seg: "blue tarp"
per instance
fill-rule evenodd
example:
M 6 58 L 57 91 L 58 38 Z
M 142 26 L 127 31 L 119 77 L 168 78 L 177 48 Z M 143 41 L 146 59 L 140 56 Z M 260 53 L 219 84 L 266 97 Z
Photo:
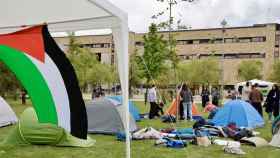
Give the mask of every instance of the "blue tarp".
M 262 117 L 260 115 L 254 108 L 252 105 L 244 101 L 240 100 L 235 100 L 227 102 L 221 109 L 220 107 L 220 109 L 214 117 L 211 122 L 215 124 L 217 126 L 226 126 L 230 123 L 234 122 L 239 127 L 246 127 L 253 128 L 260 127 L 264 126 L 264 121 Z
M 132 101 L 129 101 L 129 109 L 130 113 L 133 117 L 135 120 L 135 121 L 139 121 L 141 120 L 140 116 L 139 111 L 136 107 Z M 119 102 L 121 106 L 122 104 L 122 97 L 120 96 L 108 96 L 108 98 L 112 99 Z

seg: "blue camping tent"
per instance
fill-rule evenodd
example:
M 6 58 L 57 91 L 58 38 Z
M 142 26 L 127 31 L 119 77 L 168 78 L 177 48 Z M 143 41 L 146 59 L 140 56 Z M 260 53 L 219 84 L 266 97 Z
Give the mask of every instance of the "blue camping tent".
M 240 100 L 234 100 L 226 103 L 223 108 L 220 109 L 214 117 L 211 122 L 215 124 L 217 126 L 227 126 L 229 123 L 234 122 L 239 127 L 248 127 L 253 128 L 260 127 L 264 125 L 264 120 L 254 108 L 252 105 L 244 101 Z
M 131 114 L 135 120 L 135 121 L 139 121 L 141 120 L 140 116 L 139 111 L 136 107 L 132 101 L 129 101 L 129 110 Z M 121 104 L 122 102 L 122 97 L 120 96 L 110 96 L 106 97 L 110 100 L 110 99 L 119 103 L 118 105 L 123 105 Z

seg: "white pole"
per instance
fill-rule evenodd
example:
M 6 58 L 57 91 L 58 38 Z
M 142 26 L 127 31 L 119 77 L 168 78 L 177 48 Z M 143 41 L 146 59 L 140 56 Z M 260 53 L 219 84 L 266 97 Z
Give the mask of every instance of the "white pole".
M 125 110 L 125 124 L 126 146 L 126 158 L 130 158 L 130 135 L 129 128 L 130 130 L 129 123 L 129 115 L 130 117 L 129 108 L 129 94 L 128 90 L 129 84 L 129 77 L 128 79 L 129 73 L 129 57 L 128 48 L 129 32 L 128 28 L 127 21 L 121 21 L 120 26 L 116 28 L 113 28 L 113 32 L 117 57 L 118 68 L 121 85 L 123 102 L 122 102 L 124 110 Z

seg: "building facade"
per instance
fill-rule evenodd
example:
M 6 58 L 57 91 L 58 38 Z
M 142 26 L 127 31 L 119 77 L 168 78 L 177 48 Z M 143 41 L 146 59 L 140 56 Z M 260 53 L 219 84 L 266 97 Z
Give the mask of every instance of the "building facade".
M 274 24 L 258 24 L 251 26 L 239 27 L 216 28 L 189 30 L 173 31 L 172 34 L 177 41 L 177 54 L 181 60 L 187 62 L 194 59 L 200 59 L 207 58 L 214 55 L 219 59 L 221 68 L 223 66 L 223 76 L 221 79 L 225 85 L 232 85 L 239 81 L 239 78 L 237 74 L 238 65 L 245 60 L 260 60 L 263 64 L 263 72 L 264 79 L 267 79 L 271 71 L 272 65 L 274 61 L 279 59 L 280 25 L 272 23 Z M 112 34 L 107 35 L 89 36 L 78 36 L 77 40 L 81 45 L 81 47 L 86 47 L 91 49 L 93 53 L 96 53 L 98 59 L 104 63 L 113 64 L 115 60 L 113 38 Z M 143 39 L 144 33 L 141 34 L 130 32 L 129 37 L 129 52 L 134 53 L 136 49 L 138 53 L 143 52 Z M 68 37 L 55 38 L 62 48 L 66 49 L 69 42 Z M 168 38 L 168 32 L 158 32 L 166 38 Z

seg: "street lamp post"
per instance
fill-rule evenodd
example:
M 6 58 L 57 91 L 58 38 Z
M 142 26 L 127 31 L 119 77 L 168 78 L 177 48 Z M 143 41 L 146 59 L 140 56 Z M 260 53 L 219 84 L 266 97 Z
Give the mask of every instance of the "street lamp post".
M 221 61 L 221 90 L 222 102 L 224 98 L 224 64 L 225 56 L 225 52 L 222 52 Z M 222 43 L 224 46 L 225 42 L 225 33 L 226 29 L 225 28 L 227 24 L 227 22 L 224 18 L 221 23 L 222 29 Z
M 169 11 L 169 15 L 168 30 L 168 36 L 169 52 L 171 56 L 172 50 L 172 38 L 171 34 L 173 26 L 173 20 L 174 20 L 172 16 L 173 6 L 177 4 L 179 0 L 168 0 L 169 8 L 168 7 Z M 174 72 L 175 84 L 176 86 L 176 83 L 177 79 L 175 65 L 174 68 Z M 181 2 L 188 2 L 190 3 L 196 1 L 194 0 L 181 0 Z M 179 106 L 177 106 L 177 119 L 178 117 Z M 157 0 L 159 1 L 161 0 Z M 177 92 L 176 93 L 177 95 Z
M 172 16 L 173 6 L 179 3 L 180 2 L 187 2 L 191 3 L 195 1 L 199 1 L 197 0 L 167 0 L 169 6 L 168 7 L 169 13 L 168 28 L 168 36 L 169 52 L 171 55 L 172 51 L 172 38 L 171 34 L 173 27 L 173 25 L 174 17 Z M 174 68 L 174 72 L 175 84 L 177 79 L 175 67 L 175 65 Z M 163 0 L 156 0 L 158 1 L 162 1 L 163 3 Z

